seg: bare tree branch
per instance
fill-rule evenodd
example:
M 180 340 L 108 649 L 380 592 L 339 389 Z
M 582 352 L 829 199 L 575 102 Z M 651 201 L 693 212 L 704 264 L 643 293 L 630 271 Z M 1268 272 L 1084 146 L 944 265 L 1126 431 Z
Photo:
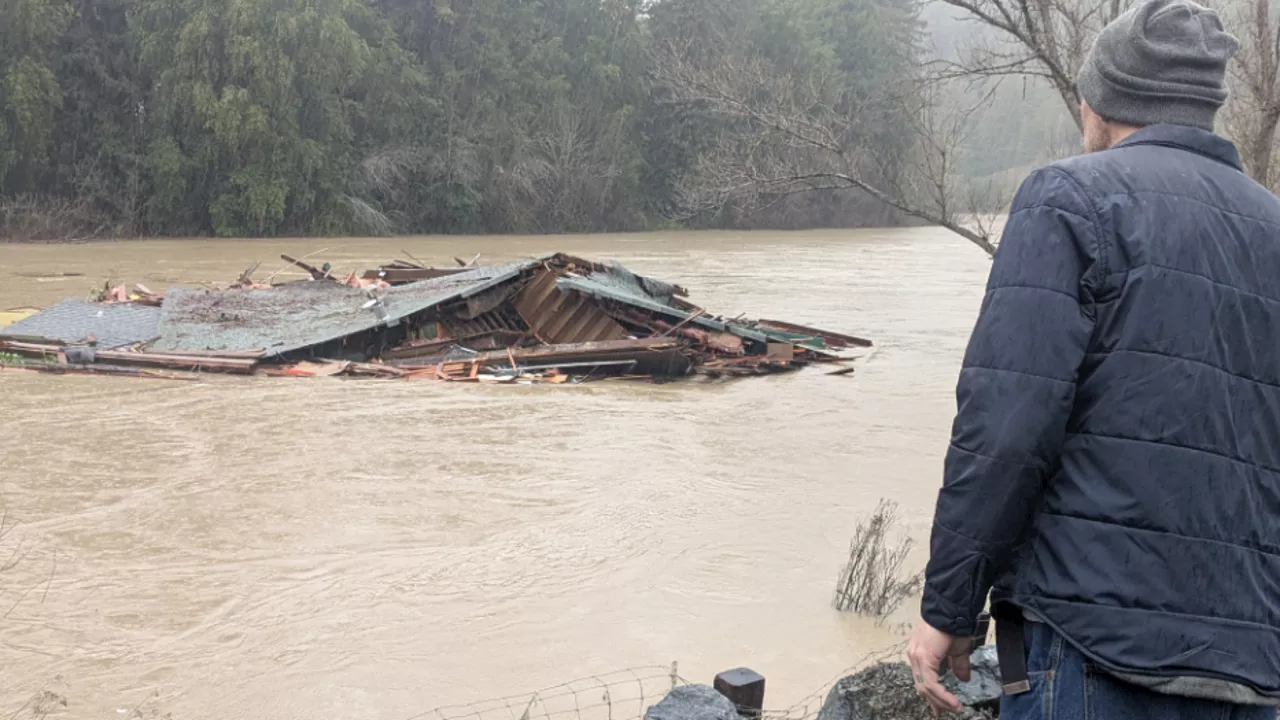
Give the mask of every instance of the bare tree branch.
M 961 222 L 957 207 L 955 161 L 975 108 L 942 110 L 936 79 L 901 88 L 887 88 L 874 100 L 851 98 L 837 75 L 770 67 L 761 58 L 739 57 L 708 64 L 699 63 L 693 45 L 659 47 L 655 52 L 652 76 L 671 94 L 671 101 L 718 119 L 722 129 L 712 148 L 699 157 L 694 172 L 679 185 L 680 204 L 687 216 L 719 209 L 736 202 L 742 205 L 773 201 L 778 197 L 819 190 L 854 189 L 902 213 L 951 230 L 993 255 L 995 247 L 991 234 Z M 895 117 L 907 118 L 915 148 L 888 147 L 863 137 L 863 113 L 896 109 Z
M 1128 0 L 941 0 L 947 4 L 962 11 L 965 17 L 987 27 L 990 32 L 980 33 L 964 54 L 964 58 L 947 71 L 953 77 L 992 78 L 1019 75 L 1046 79 L 1060 96 L 1068 112 L 1079 128 L 1081 123 L 1079 114 L 1080 98 L 1075 85 L 1075 76 L 1098 32 L 1127 8 Z
M 1017 75 L 1047 81 L 1060 97 L 1079 128 L 1081 99 L 1073 81 L 1099 31 L 1128 8 L 1132 0 L 940 0 L 982 28 L 959 61 L 939 61 L 935 67 L 939 76 L 950 79 L 997 80 Z M 1230 67 L 1231 96 L 1223 116 L 1227 133 L 1239 144 L 1247 171 L 1262 185 L 1272 185 L 1276 135 L 1280 122 L 1280 25 L 1276 22 L 1270 0 L 1224 0 L 1220 7 L 1227 28 L 1241 39 L 1241 46 Z

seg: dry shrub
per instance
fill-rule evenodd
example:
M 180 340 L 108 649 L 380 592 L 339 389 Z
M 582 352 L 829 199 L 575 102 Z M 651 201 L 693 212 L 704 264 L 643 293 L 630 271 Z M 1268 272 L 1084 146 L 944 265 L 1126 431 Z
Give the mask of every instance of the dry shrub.
M 882 499 L 872 516 L 856 526 L 847 562 L 840 574 L 834 598 L 835 608 L 842 612 L 851 612 L 876 618 L 883 618 L 898 608 L 904 600 L 920 590 L 923 579 L 923 572 L 901 579 L 901 568 L 913 544 L 911 538 L 903 537 L 891 545 L 889 534 L 896 524 L 897 504 Z
M 0 240 L 12 242 L 59 242 L 101 237 L 110 230 L 112 224 L 86 199 L 73 199 L 47 196 L 19 195 L 11 197 L 0 197 Z
M 11 720 L 42 720 L 59 715 L 69 706 L 66 695 L 46 687 L 35 694 L 11 716 Z M 61 678 L 57 680 L 61 685 Z

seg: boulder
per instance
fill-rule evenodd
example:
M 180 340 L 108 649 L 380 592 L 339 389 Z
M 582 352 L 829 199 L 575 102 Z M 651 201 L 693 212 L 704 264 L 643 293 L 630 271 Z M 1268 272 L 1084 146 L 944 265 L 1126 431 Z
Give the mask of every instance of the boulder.
M 987 645 L 978 648 L 970 657 L 971 669 L 970 682 L 961 682 L 952 674 L 948 673 L 943 679 L 944 686 L 957 697 L 962 704 L 980 710 L 988 710 L 994 715 L 998 714 L 999 704 L 1002 691 L 996 646 Z
M 643 720 L 740 720 L 734 705 L 723 695 L 711 687 L 703 685 L 688 685 L 675 688 L 661 701 L 647 710 Z
M 867 668 L 836 683 L 829 693 L 818 715 L 818 720 L 934 720 L 934 715 L 927 702 L 917 695 L 911 671 L 907 663 L 884 663 Z M 994 647 L 982 647 L 972 655 L 973 671 L 970 682 L 961 683 L 951 674 L 943 678 L 944 685 L 958 697 L 965 706 L 963 712 L 948 717 L 972 720 L 995 717 L 998 713 L 999 698 L 1001 693 Z

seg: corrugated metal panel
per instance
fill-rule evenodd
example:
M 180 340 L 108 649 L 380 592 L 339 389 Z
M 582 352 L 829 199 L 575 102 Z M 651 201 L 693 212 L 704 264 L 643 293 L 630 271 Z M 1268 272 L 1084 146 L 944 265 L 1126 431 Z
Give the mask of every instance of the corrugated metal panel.
M 164 351 L 219 351 L 261 349 L 269 356 L 318 345 L 394 322 L 452 300 L 469 298 L 520 275 L 540 262 L 537 258 L 507 265 L 479 268 L 461 273 L 377 291 L 388 316 L 380 320 L 374 308 L 364 308 L 370 298 L 364 290 L 326 282 L 299 282 L 267 290 L 209 291 L 171 289 L 166 296 L 161 315 L 158 340 L 153 348 Z
M 649 298 L 665 305 L 676 305 L 678 297 L 688 293 L 684 289 L 676 285 L 638 274 L 615 262 L 607 262 L 598 265 L 592 272 L 580 274 L 589 275 L 592 280 L 599 284 L 630 295 Z
M 572 290 L 588 296 L 612 300 L 669 316 L 684 321 L 689 313 L 650 296 L 637 294 L 634 289 L 629 289 L 627 285 L 605 280 L 609 275 L 596 274 L 589 277 L 572 276 L 560 278 L 556 285 L 562 290 Z M 760 342 L 768 342 L 769 336 L 764 333 L 738 325 L 700 316 L 689 322 L 709 329 L 732 333 L 740 337 Z
M 509 308 L 501 308 L 481 315 L 473 319 L 467 320 L 452 318 L 442 321 L 445 325 L 454 339 L 460 340 L 497 331 L 509 331 L 519 333 L 524 333 L 525 329 L 520 317 L 511 312 Z
M 535 275 L 516 298 L 515 307 L 523 319 L 542 341 L 553 344 L 572 344 L 616 340 L 627 337 L 627 331 L 611 317 L 600 309 L 594 300 L 575 292 L 566 292 L 557 287 L 558 274 L 548 270 L 543 270 Z
M 157 337 L 161 314 L 161 308 L 131 303 L 91 303 L 82 299 L 68 299 L 0 330 L 0 337 L 21 338 L 35 338 L 55 343 L 70 344 L 84 343 L 91 337 L 96 339 L 98 348 L 112 349 L 149 341 Z

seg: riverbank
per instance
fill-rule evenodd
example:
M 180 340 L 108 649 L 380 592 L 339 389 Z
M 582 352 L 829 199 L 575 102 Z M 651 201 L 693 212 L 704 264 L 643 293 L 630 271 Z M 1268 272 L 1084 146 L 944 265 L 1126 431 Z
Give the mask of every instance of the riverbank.
M 845 218 L 845 223 L 828 226 L 812 226 L 800 222 L 771 223 L 766 221 L 754 222 L 745 217 L 735 226 L 711 226 L 663 220 L 647 223 L 640 229 L 614 231 L 606 233 L 577 232 L 551 233 L 532 232 L 503 235 L 498 237 L 606 237 L 614 235 L 655 235 L 719 233 L 761 233 L 850 232 L 931 227 L 926 221 L 887 209 L 877 209 L 858 218 Z M 291 242 L 301 241 L 336 242 L 352 238 L 343 235 L 315 236 L 285 234 L 269 237 L 155 236 L 143 236 L 107 232 L 88 234 L 53 232 L 22 236 L 0 234 L 0 246 L 79 245 L 122 242 L 165 242 L 170 241 L 203 242 L 234 241 Z M 428 236 L 414 235 L 397 235 L 378 239 L 393 243 L 398 237 L 411 239 L 425 237 L 446 238 L 495 237 L 470 233 L 452 233 Z

